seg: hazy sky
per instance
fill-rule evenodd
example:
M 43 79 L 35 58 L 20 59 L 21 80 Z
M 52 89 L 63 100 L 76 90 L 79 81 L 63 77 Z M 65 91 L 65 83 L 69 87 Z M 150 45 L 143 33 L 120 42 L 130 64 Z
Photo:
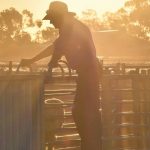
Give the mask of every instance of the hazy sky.
M 107 11 L 114 11 L 123 6 L 125 2 L 125 0 L 60 0 L 67 3 L 70 11 L 74 11 L 79 15 L 83 10 L 88 9 L 92 9 L 96 10 L 98 14 L 101 14 Z M 40 19 L 45 15 L 45 11 L 48 9 L 49 3 L 53 0 L 0 0 L 1 1 L 0 6 L 0 11 L 1 11 L 7 8 L 12 7 L 16 8 L 17 10 L 22 11 L 23 9 L 27 9 L 31 11 L 34 15 L 34 18 L 39 19 Z

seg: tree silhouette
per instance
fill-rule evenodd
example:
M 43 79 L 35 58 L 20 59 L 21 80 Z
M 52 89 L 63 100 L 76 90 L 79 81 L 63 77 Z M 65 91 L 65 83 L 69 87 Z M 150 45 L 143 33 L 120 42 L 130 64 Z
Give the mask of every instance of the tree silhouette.
M 83 11 L 81 17 L 79 19 L 87 25 L 91 30 L 95 31 L 99 30 L 103 30 L 104 29 L 104 25 L 103 24 L 98 16 L 96 11 L 92 9 L 86 9 L 88 10 Z
M 10 8 L 5 10 L 1 12 L 0 13 L 0 40 L 3 42 L 8 42 L 12 41 L 12 40 L 16 33 L 17 33 L 21 30 L 22 26 L 22 15 L 14 8 Z
M 23 20 L 23 28 L 32 27 L 34 26 L 33 19 L 33 14 L 31 12 L 26 9 L 27 10 L 23 10 L 22 12 Z
M 105 24 L 109 25 L 108 26 L 108 28 L 111 28 L 121 30 L 125 30 L 130 34 L 139 38 L 145 39 L 146 40 L 150 40 L 149 33 L 150 35 L 150 4 L 149 0 L 127 0 L 123 8 L 120 8 L 117 12 L 113 13 L 106 13 L 104 16 L 105 20 Z
M 149 39 L 148 33 L 149 35 L 150 31 L 150 15 L 149 17 L 150 11 L 150 4 L 149 0 L 130 0 L 125 3 L 125 8 L 128 9 L 130 8 L 130 22 L 129 31 L 134 34 L 136 34 L 139 38 L 148 39 Z
M 122 31 L 126 30 L 126 25 L 128 24 L 129 20 L 127 12 L 125 9 L 122 8 L 120 9 L 115 13 L 107 12 L 104 14 L 104 21 L 107 26 L 108 30 L 109 29 L 124 30 Z
M 55 29 L 51 27 L 47 27 L 46 29 L 42 30 L 42 36 L 45 42 L 49 41 L 52 42 L 56 39 L 58 35 L 58 31 Z

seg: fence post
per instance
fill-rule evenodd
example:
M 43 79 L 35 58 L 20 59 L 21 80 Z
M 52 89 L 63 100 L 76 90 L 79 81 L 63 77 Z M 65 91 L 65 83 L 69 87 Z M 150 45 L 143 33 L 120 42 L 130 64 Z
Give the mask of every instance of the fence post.
M 13 67 L 12 61 L 9 61 L 9 73 L 12 73 L 12 65 Z

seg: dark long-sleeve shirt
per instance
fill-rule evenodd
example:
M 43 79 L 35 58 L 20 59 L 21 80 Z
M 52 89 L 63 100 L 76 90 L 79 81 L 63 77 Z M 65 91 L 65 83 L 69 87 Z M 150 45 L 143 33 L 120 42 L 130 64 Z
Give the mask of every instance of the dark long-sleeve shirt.
M 51 62 L 55 64 L 63 55 L 66 57 L 68 64 L 72 69 L 81 70 L 86 70 L 89 68 L 94 69 L 95 66 L 97 62 L 96 57 L 96 52 L 92 37 L 91 33 L 87 26 L 73 17 L 67 16 L 66 15 L 63 25 L 59 31 L 59 35 L 58 39 L 54 42 L 54 47 L 55 47 Z

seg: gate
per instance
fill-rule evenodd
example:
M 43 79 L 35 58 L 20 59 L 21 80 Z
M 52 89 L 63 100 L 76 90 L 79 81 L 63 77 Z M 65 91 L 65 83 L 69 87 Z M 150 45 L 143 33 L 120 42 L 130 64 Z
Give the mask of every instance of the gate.
M 109 76 L 104 76 L 102 84 L 102 113 L 103 135 L 103 149 L 106 150 L 150 150 L 150 145 L 149 141 L 150 137 L 150 76 L 140 75 L 111 75 Z

